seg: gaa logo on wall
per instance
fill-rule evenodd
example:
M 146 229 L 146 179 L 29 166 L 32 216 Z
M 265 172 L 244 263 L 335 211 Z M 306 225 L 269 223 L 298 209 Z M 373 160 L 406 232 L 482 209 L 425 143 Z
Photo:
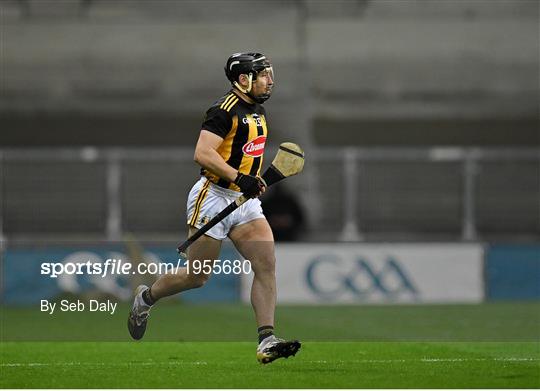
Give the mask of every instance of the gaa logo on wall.
M 364 258 L 360 258 L 353 260 L 345 260 L 336 255 L 323 255 L 313 260 L 306 269 L 306 281 L 309 288 L 321 299 L 327 301 L 336 301 L 348 296 L 353 296 L 360 300 L 367 300 L 375 295 L 390 300 L 398 300 L 405 295 L 410 300 L 417 300 L 419 292 L 406 268 L 395 259 L 390 256 L 381 262 L 374 262 Z
M 477 244 L 433 243 L 342 243 L 329 245 L 324 243 L 304 244 L 287 244 L 279 243 L 276 247 L 277 298 L 279 303 L 292 303 L 296 304 L 309 303 L 355 304 L 368 303 L 387 304 L 400 303 L 468 303 L 481 302 L 484 296 L 482 246 Z M 250 303 L 250 290 L 253 276 L 244 276 L 242 280 L 242 298 L 246 303 Z

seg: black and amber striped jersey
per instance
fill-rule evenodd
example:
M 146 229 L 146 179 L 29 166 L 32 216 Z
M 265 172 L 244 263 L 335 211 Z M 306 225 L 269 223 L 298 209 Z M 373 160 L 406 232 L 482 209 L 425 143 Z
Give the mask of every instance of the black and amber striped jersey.
M 264 107 L 258 103 L 248 104 L 232 90 L 214 103 L 207 112 L 201 128 L 216 134 L 224 139 L 217 151 L 228 164 L 243 174 L 260 175 L 267 134 L 267 127 Z M 223 179 L 203 168 L 200 172 L 212 182 L 222 187 L 238 191 L 241 191 L 235 184 Z

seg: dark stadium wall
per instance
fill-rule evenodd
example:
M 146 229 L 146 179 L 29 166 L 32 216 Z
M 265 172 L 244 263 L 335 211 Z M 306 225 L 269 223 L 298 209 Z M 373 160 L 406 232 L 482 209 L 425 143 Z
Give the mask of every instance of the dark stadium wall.
M 0 117 L 0 145 L 8 147 L 79 146 L 192 146 L 198 135 L 201 119 L 200 113 L 176 115 L 172 114 L 104 115 L 47 113 L 40 115 L 11 115 L 5 114 Z M 540 126 L 538 118 L 532 118 L 420 119 L 402 119 L 358 120 L 350 121 L 319 118 L 314 120 L 313 133 L 317 146 L 345 146 L 349 145 L 368 146 L 425 146 L 438 145 L 461 146 L 540 146 Z M 274 127 L 271 130 L 276 139 L 287 137 L 287 130 Z
M 315 122 L 314 135 L 317 144 L 321 145 L 398 146 L 428 146 L 437 145 L 460 146 L 536 146 L 540 145 L 540 123 L 538 118 L 485 118 L 463 119 L 454 118 L 426 119 L 389 119 L 356 121 L 353 127 L 349 121 L 336 121 L 321 119 Z M 350 129 L 350 131 L 336 132 L 331 129 Z

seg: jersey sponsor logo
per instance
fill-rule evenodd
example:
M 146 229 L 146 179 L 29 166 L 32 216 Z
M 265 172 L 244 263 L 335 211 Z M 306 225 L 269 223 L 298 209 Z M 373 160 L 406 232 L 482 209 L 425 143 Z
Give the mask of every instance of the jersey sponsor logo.
M 242 119 L 242 123 L 244 124 L 248 124 L 252 121 L 254 121 L 257 126 L 262 126 L 262 120 L 257 114 L 253 114 L 253 118 L 243 117 Z
M 251 141 L 245 144 L 242 148 L 243 153 L 246 155 L 254 157 L 259 157 L 263 155 L 266 140 L 266 136 L 258 136 L 258 137 Z

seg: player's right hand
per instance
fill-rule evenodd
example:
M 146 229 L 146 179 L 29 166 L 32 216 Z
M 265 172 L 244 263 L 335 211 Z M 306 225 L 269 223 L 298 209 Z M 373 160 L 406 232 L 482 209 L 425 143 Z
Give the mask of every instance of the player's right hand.
M 265 188 L 263 183 L 261 179 L 255 176 L 238 173 L 238 174 L 234 182 L 240 189 L 245 197 L 250 198 L 254 198 L 260 196 L 264 192 Z

